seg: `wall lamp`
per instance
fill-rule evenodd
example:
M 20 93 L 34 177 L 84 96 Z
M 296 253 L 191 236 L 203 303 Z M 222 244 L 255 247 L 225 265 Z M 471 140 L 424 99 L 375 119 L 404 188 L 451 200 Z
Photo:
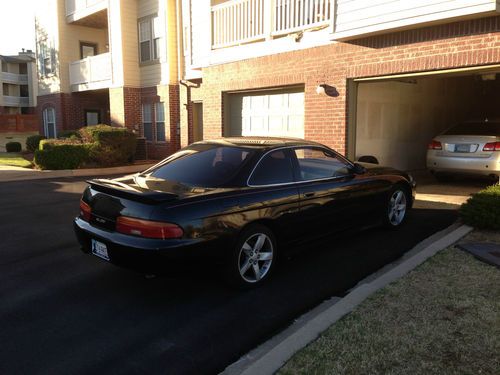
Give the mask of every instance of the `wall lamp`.
M 327 84 L 319 84 L 316 88 L 316 93 L 319 95 L 324 95 L 334 97 L 340 96 L 336 88 Z

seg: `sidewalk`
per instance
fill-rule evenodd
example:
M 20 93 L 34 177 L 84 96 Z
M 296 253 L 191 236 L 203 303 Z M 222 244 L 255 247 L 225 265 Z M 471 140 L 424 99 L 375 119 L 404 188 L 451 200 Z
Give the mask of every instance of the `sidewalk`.
M 75 177 L 82 177 L 86 176 L 91 177 L 98 176 L 128 174 L 136 173 L 145 170 L 157 162 L 155 161 L 142 161 L 132 165 L 107 168 L 78 169 L 72 170 L 43 170 L 29 169 L 11 166 L 0 166 L 0 182 L 7 182 L 40 179 Z

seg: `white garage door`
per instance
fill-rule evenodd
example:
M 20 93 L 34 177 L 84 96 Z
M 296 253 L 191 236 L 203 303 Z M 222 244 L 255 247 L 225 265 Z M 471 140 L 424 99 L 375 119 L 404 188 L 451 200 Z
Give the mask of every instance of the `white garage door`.
M 282 136 L 304 138 L 304 92 L 281 92 L 248 94 L 235 94 L 231 95 L 230 104 L 230 135 L 257 136 Z

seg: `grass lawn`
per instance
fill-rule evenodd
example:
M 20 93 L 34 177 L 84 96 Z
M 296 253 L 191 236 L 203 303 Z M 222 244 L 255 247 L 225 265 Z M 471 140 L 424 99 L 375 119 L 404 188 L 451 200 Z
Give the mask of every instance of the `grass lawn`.
M 28 160 L 24 159 L 22 155 L 17 153 L 12 153 L 0 152 L 0 165 L 7 166 L 14 166 L 26 168 L 30 168 L 32 165 Z
M 333 325 L 315 341 L 299 352 L 280 370 L 279 374 L 484 374 L 500 374 L 500 270 L 477 260 L 463 251 L 451 247 L 439 253 L 402 278 L 374 294 L 351 313 Z M 500 232 L 475 231 L 465 239 L 500 243 Z

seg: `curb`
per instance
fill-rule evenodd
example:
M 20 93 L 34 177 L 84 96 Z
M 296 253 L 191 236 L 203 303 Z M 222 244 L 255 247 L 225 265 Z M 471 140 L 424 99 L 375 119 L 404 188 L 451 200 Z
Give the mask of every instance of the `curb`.
M 56 178 L 82 177 L 87 176 L 97 176 L 119 174 L 124 174 L 140 172 L 155 164 L 153 163 L 146 164 L 139 164 L 127 166 L 104 168 L 81 169 L 69 170 L 56 170 L 36 171 L 32 170 L 28 171 L 21 171 L 9 172 L 13 175 L 4 177 L 0 176 L 0 182 L 7 182 L 22 181 L 43 179 Z
M 464 225 L 453 224 L 453 225 L 435 234 L 418 244 L 400 259 L 359 282 L 344 298 L 332 297 L 301 317 L 288 328 L 250 352 L 226 368 L 221 374 L 226 375 L 271 375 L 281 368 L 294 354 L 314 340 L 334 323 L 350 312 L 357 306 L 375 292 L 403 276 L 440 251 L 448 247 L 470 232 L 474 228 Z

